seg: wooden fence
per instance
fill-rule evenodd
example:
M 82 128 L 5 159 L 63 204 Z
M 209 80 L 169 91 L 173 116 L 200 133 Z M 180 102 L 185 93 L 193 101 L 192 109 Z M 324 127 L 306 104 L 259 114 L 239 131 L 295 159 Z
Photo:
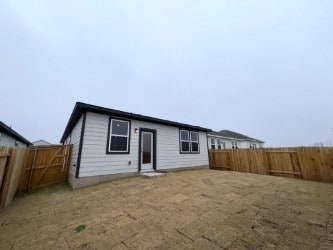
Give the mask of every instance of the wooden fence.
M 55 146 L 25 148 L 0 146 L 0 208 L 3 208 L 9 204 L 17 193 L 57 183 L 66 181 L 68 176 L 68 170 L 70 162 L 71 145 L 64 146 L 60 145 Z
M 316 181 L 327 182 L 333 182 L 333 147 L 298 147 L 296 148 L 274 148 L 252 149 L 236 149 L 214 150 L 209 150 L 209 160 L 211 169 L 228 170 L 268 175 L 282 176 L 286 177 L 297 178 Z

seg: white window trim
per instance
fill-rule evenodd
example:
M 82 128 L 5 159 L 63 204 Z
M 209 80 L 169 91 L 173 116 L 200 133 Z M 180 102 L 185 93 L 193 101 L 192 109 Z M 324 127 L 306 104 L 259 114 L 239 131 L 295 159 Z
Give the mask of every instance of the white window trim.
M 183 154 L 200 154 L 200 144 L 199 135 L 200 135 L 198 131 L 193 131 L 184 129 L 180 129 L 179 132 L 179 141 L 180 153 Z M 182 148 L 182 142 L 188 142 L 189 144 L 189 151 L 183 151 Z M 181 135 L 182 131 L 187 132 L 189 140 L 183 140 L 181 137 Z M 198 143 L 198 151 L 192 151 L 192 142 Z M 196 133 L 197 135 L 197 140 L 192 140 L 191 135 L 191 133 Z
M 216 145 L 215 140 L 216 142 L 215 138 L 211 138 L 210 141 L 211 149 L 213 149 L 212 145 L 213 147 L 214 145 L 214 149 L 216 149 Z M 212 143 L 213 140 L 214 143 Z
M 217 149 L 222 149 L 222 140 L 221 139 L 217 139 Z
M 194 131 L 190 131 L 190 147 L 191 153 L 200 153 L 199 136 L 199 132 Z M 198 149 L 197 151 L 193 151 L 192 148 L 192 144 L 193 142 L 198 144 Z M 192 133 L 195 134 L 197 134 L 197 140 L 192 140 Z
M 108 153 L 129 153 L 130 135 L 129 137 L 130 127 L 130 121 L 126 120 L 118 119 L 114 118 L 110 118 L 110 127 L 109 134 L 108 149 Z M 127 139 L 127 146 L 126 150 L 111 150 L 111 144 L 112 136 L 122 137 L 126 137 Z M 112 127 L 113 121 L 126 122 L 128 125 L 127 131 L 127 135 L 123 135 L 115 134 L 112 133 Z
M 190 131 L 186 130 L 180 130 L 180 152 L 183 153 L 190 153 L 191 151 L 191 146 L 190 135 Z M 188 142 L 189 144 L 189 150 L 187 151 L 183 151 L 182 148 L 182 142 Z M 182 132 L 186 132 L 188 135 L 188 140 L 185 140 L 181 138 L 181 136 Z

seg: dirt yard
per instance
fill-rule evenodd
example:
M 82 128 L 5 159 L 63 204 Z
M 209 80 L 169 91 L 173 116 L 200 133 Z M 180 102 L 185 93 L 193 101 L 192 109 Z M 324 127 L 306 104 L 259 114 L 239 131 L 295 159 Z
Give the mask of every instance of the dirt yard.
M 293 179 L 242 173 L 207 170 L 197 170 L 170 173 L 156 178 L 132 177 L 73 191 L 67 185 L 58 185 L 19 197 L 8 207 L 0 213 L 0 249 L 111 249 L 144 249 L 148 248 L 163 249 L 268 249 L 272 248 L 311 249 L 333 249 L 333 185 Z

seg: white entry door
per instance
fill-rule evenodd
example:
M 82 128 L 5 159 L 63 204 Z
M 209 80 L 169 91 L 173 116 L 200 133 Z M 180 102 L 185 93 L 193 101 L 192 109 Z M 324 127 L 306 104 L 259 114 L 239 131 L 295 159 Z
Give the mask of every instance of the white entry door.
M 153 133 L 151 132 L 145 132 L 143 131 L 141 135 L 141 172 L 150 171 L 154 170 L 153 169 Z

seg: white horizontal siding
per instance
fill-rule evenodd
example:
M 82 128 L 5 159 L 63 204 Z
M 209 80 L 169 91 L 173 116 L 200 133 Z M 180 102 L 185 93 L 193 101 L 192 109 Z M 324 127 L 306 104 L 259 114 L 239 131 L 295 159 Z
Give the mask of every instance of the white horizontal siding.
M 13 137 L 7 134 L 2 132 L 0 136 L 0 145 L 14 147 L 17 140 Z M 28 145 L 20 141 L 18 141 L 18 145 L 17 146 L 21 147 L 25 147 Z
M 81 134 L 82 124 L 83 120 L 83 116 L 81 116 L 81 117 L 75 125 L 70 134 L 66 139 L 65 142 L 67 144 L 73 144 L 71 159 L 71 162 L 69 172 L 69 174 L 72 178 L 75 174 L 78 156 L 79 147 Z
M 206 132 L 199 132 L 200 150 L 200 154 L 180 154 L 179 149 L 179 128 L 134 120 L 131 121 L 130 142 L 130 154 L 106 154 L 109 119 L 109 116 L 88 112 L 86 118 L 85 130 L 83 144 L 80 169 L 80 177 L 113 174 L 138 172 L 138 155 L 139 133 L 134 132 L 135 128 L 144 128 L 155 129 L 157 133 L 157 170 L 185 167 L 191 167 L 195 166 L 208 165 L 208 156 Z
M 12 137 L 7 134 L 3 133 L 1 133 L 0 144 L 0 145 L 9 146 L 15 146 L 15 143 L 16 139 Z
M 231 149 L 232 147 L 232 139 L 223 138 L 214 136 L 209 136 L 208 134 L 208 145 L 210 150 L 212 145 L 211 143 L 211 139 L 214 139 L 215 141 L 215 147 L 217 150 L 217 139 L 219 139 L 226 144 L 226 149 Z M 235 140 L 237 143 L 238 148 L 249 148 L 250 144 L 249 145 L 250 141 L 235 139 Z M 257 148 L 259 148 L 263 146 L 263 143 L 255 142 L 254 143 L 256 144 Z

